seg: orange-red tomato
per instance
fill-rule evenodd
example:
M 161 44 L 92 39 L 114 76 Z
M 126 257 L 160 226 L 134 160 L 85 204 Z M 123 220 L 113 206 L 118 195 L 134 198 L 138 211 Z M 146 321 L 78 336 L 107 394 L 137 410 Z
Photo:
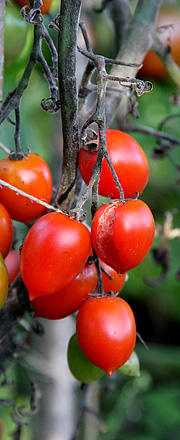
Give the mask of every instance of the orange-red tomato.
M 0 203 L 0 253 L 2 254 L 3 258 L 5 258 L 9 251 L 11 247 L 13 238 L 13 227 L 11 219 L 9 214 L 6 208 Z
M 102 271 L 102 282 L 105 294 L 109 292 L 115 292 L 113 293 L 119 292 L 121 291 L 124 285 L 125 281 L 126 273 L 120 275 L 111 267 L 106 264 L 102 261 L 100 261 L 102 267 L 113 279 L 111 280 L 108 276 L 107 274 Z
M 36 298 L 32 301 L 32 305 L 34 309 L 35 313 L 34 317 L 42 317 L 48 319 L 61 319 L 74 313 L 78 310 L 84 301 L 88 298 L 89 294 L 94 292 L 97 284 L 97 270 L 94 262 L 92 265 L 86 264 L 76 278 L 69 283 L 66 287 L 57 293 Z
M 8 254 L 5 259 L 5 262 L 8 273 L 9 279 L 9 284 L 12 284 L 17 276 L 19 272 L 20 268 L 19 270 L 20 257 L 19 250 L 15 249 L 12 249 Z
M 53 0 L 43 0 L 43 4 L 40 9 L 43 14 L 48 14 Z M 17 5 L 21 8 L 26 5 L 30 6 L 29 5 L 29 1 L 27 0 L 14 0 Z
M 135 319 L 132 310 L 126 301 L 118 297 L 105 296 L 107 297 L 101 297 L 91 298 L 84 302 L 80 308 L 77 316 L 76 327 L 78 342 L 84 354 L 90 362 L 107 372 L 110 376 L 116 368 L 118 368 L 128 360 L 134 349 L 136 338 L 136 328 Z
M 137 191 L 140 195 L 148 182 L 149 174 L 149 167 L 147 158 L 143 150 L 133 137 L 126 133 L 118 130 L 106 129 L 106 140 L 109 156 L 120 183 L 123 189 L 125 198 L 132 198 L 136 196 Z M 115 185 L 113 175 L 105 158 L 103 158 L 102 167 L 98 184 L 98 193 L 102 196 L 113 198 L 120 198 L 120 194 L 119 190 Z M 82 177 L 86 184 L 88 185 L 91 178 L 93 166 L 94 166 L 97 158 L 97 152 L 92 151 L 81 148 L 79 155 L 79 166 Z
M 63 289 L 75 278 L 85 265 L 89 256 L 91 247 L 91 238 L 88 229 L 81 223 L 69 218 L 65 215 L 58 212 L 52 212 L 45 215 L 35 222 L 27 234 L 22 247 L 20 258 L 20 273 L 29 293 L 30 301 L 37 297 L 56 293 Z
M 34 153 L 30 153 L 21 160 L 12 160 L 7 157 L 0 161 L 0 178 L 15 187 L 47 203 L 51 203 L 52 193 L 52 178 L 50 170 L 43 158 Z M 7 209 L 12 219 L 22 222 L 27 223 L 36 219 L 46 212 L 47 208 L 29 199 L 2 185 L 0 187 L 0 201 Z
M 156 27 L 159 27 L 167 25 L 171 25 L 173 26 L 163 30 L 159 35 L 164 45 L 170 46 L 172 56 L 178 65 L 180 64 L 180 8 L 171 7 L 170 8 L 162 9 L 159 14 L 158 19 L 157 17 Z M 168 76 L 168 72 L 159 57 L 151 49 L 147 54 L 143 62 L 143 66 L 140 71 L 140 75 L 156 79 L 160 79 L 164 77 Z
M 98 209 L 93 219 L 91 230 L 92 243 L 96 253 L 104 262 L 113 268 L 119 273 L 124 273 L 140 264 L 146 256 L 150 249 L 154 238 L 155 228 L 153 216 L 148 206 L 143 202 L 139 200 L 133 200 L 125 203 L 115 202 L 111 204 L 104 204 Z
M 7 296 L 8 290 L 8 274 L 6 266 L 2 256 L 0 252 L 0 309 L 2 308 L 5 302 Z

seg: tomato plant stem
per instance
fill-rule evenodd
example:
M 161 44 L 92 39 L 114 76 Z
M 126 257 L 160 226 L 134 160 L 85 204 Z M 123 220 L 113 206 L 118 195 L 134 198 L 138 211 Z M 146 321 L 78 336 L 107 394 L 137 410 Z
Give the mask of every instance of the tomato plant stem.
M 61 105 L 62 130 L 63 132 L 63 165 L 60 186 L 56 199 L 56 203 L 64 207 L 63 209 L 68 210 L 71 206 L 75 189 L 75 184 L 77 173 L 77 163 L 79 147 L 79 135 L 78 112 L 77 87 L 76 80 L 76 62 L 77 40 L 77 36 L 81 6 L 81 0 L 62 0 L 61 3 L 60 18 L 59 25 L 60 29 L 58 42 L 59 46 L 58 52 L 59 59 L 58 63 L 59 69 L 59 89 Z

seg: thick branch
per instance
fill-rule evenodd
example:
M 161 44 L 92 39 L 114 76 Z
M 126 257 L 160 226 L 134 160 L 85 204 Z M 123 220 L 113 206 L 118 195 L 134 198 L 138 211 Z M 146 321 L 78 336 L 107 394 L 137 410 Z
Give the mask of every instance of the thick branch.
M 152 44 L 152 37 L 155 25 L 156 17 L 162 0 L 139 0 L 134 14 L 124 35 L 119 53 L 118 52 L 117 58 L 127 63 L 131 62 L 132 63 L 136 62 L 141 64 L 147 51 Z M 109 126 L 121 101 L 123 94 L 123 87 L 121 84 L 120 88 L 121 94 L 116 94 L 112 92 L 108 93 L 106 113 L 107 125 Z M 134 67 L 113 66 L 111 70 L 111 75 L 125 77 L 135 77 L 138 69 Z M 127 113 L 127 109 L 124 104 L 121 117 L 123 121 Z
M 59 24 L 61 32 L 59 32 L 59 86 L 61 106 L 61 111 L 63 134 L 63 164 L 62 175 L 59 192 L 56 199 L 57 203 L 66 210 L 70 208 L 74 193 L 75 187 L 75 181 L 77 173 L 77 162 L 79 147 L 78 107 L 76 77 L 76 62 L 77 40 L 77 36 L 81 6 L 81 0 L 61 0 L 60 22 Z
M 2 100 L 3 80 L 3 74 L 4 56 L 4 28 L 5 10 L 5 0 L 1 0 L 0 5 L 0 103 Z

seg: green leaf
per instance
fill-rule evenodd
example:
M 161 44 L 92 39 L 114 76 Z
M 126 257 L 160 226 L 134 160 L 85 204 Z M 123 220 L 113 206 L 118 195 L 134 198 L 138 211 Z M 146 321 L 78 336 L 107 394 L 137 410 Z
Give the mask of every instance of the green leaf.
M 76 332 L 71 338 L 69 342 L 67 355 L 69 368 L 73 376 L 79 381 L 83 383 L 88 383 L 94 381 L 98 379 L 105 374 L 104 370 L 101 369 L 91 363 L 85 356 L 80 347 L 77 337 Z

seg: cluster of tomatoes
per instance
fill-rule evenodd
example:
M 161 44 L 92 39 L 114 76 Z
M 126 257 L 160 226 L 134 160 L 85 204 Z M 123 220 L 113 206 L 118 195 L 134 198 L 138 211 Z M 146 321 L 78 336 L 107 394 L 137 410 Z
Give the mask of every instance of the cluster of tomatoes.
M 90 363 L 110 374 L 128 360 L 134 349 L 136 337 L 136 327 L 134 315 L 128 303 L 117 296 L 124 284 L 127 271 L 137 266 L 145 257 L 149 251 L 154 237 L 154 221 L 151 211 L 145 203 L 134 198 L 137 192 L 141 194 L 147 183 L 149 174 L 148 161 L 141 147 L 131 136 L 120 131 L 106 130 L 107 147 L 110 159 L 124 191 L 125 199 L 120 201 L 119 189 L 115 185 L 110 169 L 104 157 L 99 182 L 99 194 L 111 198 L 110 202 L 100 206 L 92 221 L 91 233 L 83 223 L 59 211 L 45 213 L 47 208 L 23 195 L 21 191 L 49 204 L 52 200 L 52 177 L 48 166 L 41 157 L 33 153 L 29 153 L 19 160 L 8 157 L 0 161 L 0 180 L 19 189 L 15 191 L 1 184 L 0 191 L 1 212 L 7 213 L 1 215 L 1 234 L 0 251 L 3 257 L 9 258 L 13 235 L 12 219 L 29 224 L 30 228 L 24 240 L 16 272 L 20 269 L 21 276 L 27 288 L 35 316 L 50 319 L 60 319 L 77 312 L 77 339 L 80 349 Z M 81 148 L 79 156 L 79 166 L 83 178 L 88 185 L 93 168 L 98 153 Z M 100 260 L 103 291 L 99 291 L 98 272 L 92 253 L 92 247 Z M 2 259 L 0 263 L 4 268 L 7 281 L 7 271 Z M 2 296 L 1 307 L 6 298 Z
M 11 156 L 0 161 L 0 179 L 7 184 L 18 189 L 17 192 L 3 185 L 0 185 L 0 272 L 0 309 L 3 305 L 7 297 L 8 284 L 12 284 L 19 271 L 19 260 L 20 258 L 18 249 L 12 251 L 13 235 L 13 225 L 12 220 L 14 220 L 28 224 L 42 215 L 46 212 L 46 208 L 40 204 L 38 204 L 28 198 L 23 196 L 18 192 L 22 191 L 48 203 L 50 203 L 52 196 L 52 178 L 50 170 L 45 161 L 39 156 L 33 153 L 29 153 L 20 160 L 11 159 Z

